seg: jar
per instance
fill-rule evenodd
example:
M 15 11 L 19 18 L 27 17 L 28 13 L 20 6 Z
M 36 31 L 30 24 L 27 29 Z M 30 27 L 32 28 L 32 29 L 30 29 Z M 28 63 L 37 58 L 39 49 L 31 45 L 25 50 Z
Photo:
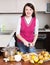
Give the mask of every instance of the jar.
M 4 51 L 3 53 L 3 57 L 7 58 L 9 55 L 8 51 Z

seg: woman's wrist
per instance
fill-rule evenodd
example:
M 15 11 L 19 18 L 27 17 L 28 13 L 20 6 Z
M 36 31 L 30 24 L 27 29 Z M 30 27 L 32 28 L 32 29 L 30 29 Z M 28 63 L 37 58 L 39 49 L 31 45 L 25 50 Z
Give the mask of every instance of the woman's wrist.
M 32 45 L 35 46 L 35 42 L 32 42 Z
M 27 41 L 24 39 L 21 41 L 24 43 Z

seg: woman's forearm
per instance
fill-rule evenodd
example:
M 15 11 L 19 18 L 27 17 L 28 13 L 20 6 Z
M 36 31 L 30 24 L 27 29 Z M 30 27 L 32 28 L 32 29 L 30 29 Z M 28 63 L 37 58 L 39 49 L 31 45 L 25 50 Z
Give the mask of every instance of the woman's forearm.
M 21 40 L 22 41 L 24 45 L 28 47 L 29 45 L 28 41 L 26 41 L 20 34 L 16 36 L 18 37 L 17 38 Z
M 38 37 L 38 34 L 36 34 L 32 43 L 35 45 L 36 42 Z
M 19 33 L 17 36 L 18 40 L 19 38 L 24 44 L 25 40 Z

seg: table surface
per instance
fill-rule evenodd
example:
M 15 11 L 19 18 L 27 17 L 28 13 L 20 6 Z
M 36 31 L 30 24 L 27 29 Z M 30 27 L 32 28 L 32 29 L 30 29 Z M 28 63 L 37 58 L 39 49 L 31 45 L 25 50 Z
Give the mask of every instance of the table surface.
M 33 64 L 29 62 L 19 61 L 21 62 L 6 62 L 4 61 L 2 56 L 0 56 L 0 65 L 50 65 L 50 61 L 45 62 L 42 64 L 36 64 L 38 63 Z

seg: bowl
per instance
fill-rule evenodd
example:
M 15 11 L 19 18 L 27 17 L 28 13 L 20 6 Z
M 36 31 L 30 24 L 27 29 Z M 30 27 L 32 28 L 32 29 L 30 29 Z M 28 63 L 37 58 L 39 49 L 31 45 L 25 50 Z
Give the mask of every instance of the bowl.
M 15 56 L 15 61 L 18 61 L 16 62 L 21 61 L 22 57 L 21 55 L 15 55 L 14 58 Z

